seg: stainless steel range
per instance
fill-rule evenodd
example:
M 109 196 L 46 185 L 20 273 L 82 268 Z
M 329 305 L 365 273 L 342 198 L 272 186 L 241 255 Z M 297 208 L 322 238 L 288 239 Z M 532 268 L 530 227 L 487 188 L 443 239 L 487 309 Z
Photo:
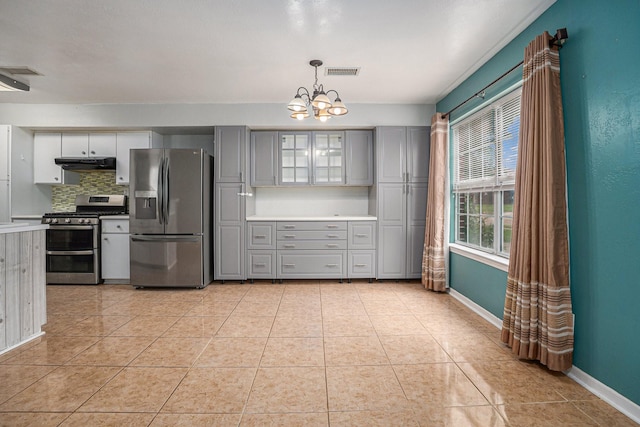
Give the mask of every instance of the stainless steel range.
M 127 214 L 127 197 L 122 195 L 77 195 L 75 202 L 76 210 L 72 212 L 62 212 L 46 213 L 43 217 L 41 222 L 50 226 L 46 234 L 46 275 L 47 283 L 54 284 L 97 284 L 101 282 L 100 254 L 100 216 Z

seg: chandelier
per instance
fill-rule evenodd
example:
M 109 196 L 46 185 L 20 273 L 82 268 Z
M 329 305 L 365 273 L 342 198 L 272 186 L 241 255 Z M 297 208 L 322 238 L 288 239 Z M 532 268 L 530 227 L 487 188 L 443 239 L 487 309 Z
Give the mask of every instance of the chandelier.
M 313 85 L 313 91 L 312 95 L 305 87 L 299 87 L 293 100 L 289 102 L 288 109 L 292 111 L 291 118 L 302 120 L 309 117 L 312 113 L 314 118 L 322 122 L 326 122 L 330 117 L 344 115 L 349 111 L 341 100 L 337 91 L 333 90 L 329 90 L 325 93 L 324 89 L 322 84 L 318 84 L 317 68 L 324 63 L 320 60 L 312 60 L 308 63 L 315 68 L 315 81 Z M 327 94 L 335 92 L 335 100 L 332 102 Z

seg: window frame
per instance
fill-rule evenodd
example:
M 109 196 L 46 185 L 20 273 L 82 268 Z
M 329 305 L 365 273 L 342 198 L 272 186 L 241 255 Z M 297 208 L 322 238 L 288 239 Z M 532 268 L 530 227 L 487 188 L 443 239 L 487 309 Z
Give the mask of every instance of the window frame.
M 452 197 L 452 219 L 454 223 L 451 247 L 457 252 L 471 253 L 473 259 L 481 254 L 481 258 L 488 258 L 491 264 L 496 263 L 503 267 L 502 259 L 508 264 L 509 252 L 503 250 L 506 246 L 504 240 L 506 219 L 512 218 L 512 214 L 505 210 L 505 194 L 512 192 L 511 201 L 515 191 L 515 165 L 517 158 L 508 161 L 510 167 L 505 169 L 504 151 L 513 145 L 513 122 L 517 119 L 519 124 L 520 108 L 514 107 L 520 104 L 522 95 L 521 81 L 450 124 L 452 156 L 452 183 L 450 189 Z M 468 209 L 460 211 L 461 195 L 469 199 L 470 195 L 478 194 L 480 202 L 486 193 L 493 195 L 493 213 L 489 215 L 484 212 L 482 202 L 478 204 L 478 212 L 470 213 Z M 490 219 L 493 224 L 492 246 L 483 245 L 482 218 Z M 472 242 L 468 233 L 470 219 L 477 218 L 479 237 Z M 469 132 L 466 150 L 460 150 L 460 145 L 465 145 L 458 137 L 458 132 L 465 132 L 465 126 Z M 467 234 L 461 239 L 461 216 L 466 216 Z M 474 160 L 470 154 L 465 163 L 460 160 L 460 153 L 466 154 L 473 153 L 475 149 L 476 155 Z M 504 126 L 503 115 L 510 122 L 509 126 Z M 468 169 L 461 174 L 461 163 Z M 494 171 L 488 175 L 484 172 L 492 167 Z M 516 149 L 519 137 L 516 133 L 515 140 Z M 486 157 L 486 152 L 492 152 L 491 157 Z M 512 103 L 516 98 L 521 99 L 516 103 Z M 470 132 L 475 125 L 475 133 Z

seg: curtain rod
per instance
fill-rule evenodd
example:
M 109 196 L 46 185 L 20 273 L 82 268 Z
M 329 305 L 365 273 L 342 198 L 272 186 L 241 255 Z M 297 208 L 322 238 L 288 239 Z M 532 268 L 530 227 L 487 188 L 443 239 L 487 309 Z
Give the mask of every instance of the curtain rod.
M 525 60 L 523 60 L 504 73 L 500 76 L 477 92 L 473 95 L 454 107 L 446 113 L 441 114 L 441 118 L 443 119 L 449 116 L 453 112 L 464 105 L 468 102 L 477 97 L 484 99 L 484 94 L 485 90 L 489 88 L 508 75 L 523 64 Z M 553 38 L 549 40 L 549 46 L 557 45 L 560 49 L 568 37 L 568 34 L 566 28 L 562 28 L 557 30 L 556 34 Z

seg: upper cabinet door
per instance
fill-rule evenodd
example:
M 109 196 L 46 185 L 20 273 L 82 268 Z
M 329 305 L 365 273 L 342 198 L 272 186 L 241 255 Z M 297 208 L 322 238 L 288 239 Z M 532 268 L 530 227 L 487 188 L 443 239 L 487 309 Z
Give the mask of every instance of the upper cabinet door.
M 377 154 L 377 164 L 378 182 L 407 182 L 406 167 L 406 127 L 378 127 L 376 136 Z
M 246 158 L 247 128 L 243 126 L 221 126 L 215 128 L 215 143 L 216 147 L 215 164 L 215 168 L 216 182 L 232 182 L 237 183 L 244 182 L 246 178 Z
M 54 159 L 61 156 L 61 133 L 36 133 L 34 136 L 34 183 L 58 184 L 62 184 L 63 176 L 61 167 L 55 164 Z
M 279 152 L 280 174 L 279 183 L 283 185 L 309 185 L 312 181 L 311 172 L 312 168 L 311 155 L 312 144 L 310 132 L 284 132 L 279 134 Z
M 346 164 L 346 184 L 356 186 L 369 186 L 373 185 L 373 136 L 371 131 L 365 130 L 361 131 L 345 131 L 345 138 Z
M 116 133 L 89 133 L 89 157 L 116 157 Z
M 11 137 L 10 136 L 11 129 L 9 125 L 0 125 L 0 180 L 10 180 L 10 156 L 11 158 L 10 141 Z
M 266 186 L 276 186 L 278 182 L 278 132 L 270 131 L 256 131 L 251 133 L 250 154 L 251 169 L 250 184 L 253 187 Z
M 151 136 L 150 132 L 125 132 L 117 134 L 116 157 L 116 184 L 129 184 L 130 162 L 130 150 L 140 148 L 151 148 Z
M 341 185 L 345 183 L 345 167 L 344 132 L 338 131 L 330 132 L 313 132 L 313 184 L 320 185 Z
M 70 157 L 74 158 L 87 157 L 89 156 L 89 133 L 62 133 L 61 157 Z
M 407 161 L 409 178 L 408 182 L 428 182 L 430 151 L 430 127 L 410 127 L 408 130 L 408 138 Z

